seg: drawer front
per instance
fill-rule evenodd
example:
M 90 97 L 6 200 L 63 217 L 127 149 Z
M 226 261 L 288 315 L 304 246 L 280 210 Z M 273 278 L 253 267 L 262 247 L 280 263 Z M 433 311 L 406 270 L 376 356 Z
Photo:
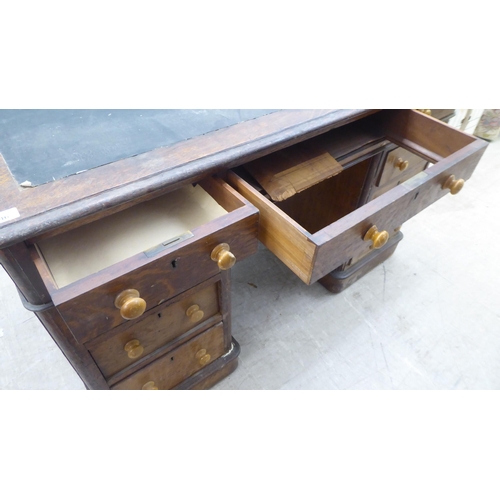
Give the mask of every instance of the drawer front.
M 112 387 L 112 389 L 131 390 L 139 390 L 145 388 L 171 389 L 227 352 L 228 348 L 226 344 L 222 323 L 220 323 L 158 359 Z
M 313 283 L 353 258 L 357 259 L 374 249 L 374 239 L 364 239 L 369 230 L 375 225 L 372 235 L 375 239 L 396 234 L 402 224 L 425 208 L 450 192 L 444 183 L 453 175 L 458 179 L 467 180 L 471 176 L 485 149 L 486 143 L 460 132 L 438 121 L 411 110 L 381 112 L 379 125 L 391 142 L 418 153 L 422 161 L 414 163 L 413 168 L 417 170 L 429 160 L 433 165 L 392 188 L 372 201 L 331 222 L 326 221 L 317 232 L 311 233 L 247 182 L 233 172 L 228 175 L 229 182 L 260 211 L 259 239 L 268 248 L 307 284 Z M 321 194 L 321 203 L 315 203 L 313 198 L 309 203 L 297 202 L 297 209 L 307 211 L 323 211 L 343 196 L 345 191 L 361 186 L 361 182 L 343 184 L 343 177 L 355 164 L 333 178 L 338 180 L 337 191 L 327 191 Z M 317 213 L 317 220 L 325 220 L 323 212 L 315 212 L 307 218 L 312 219 Z M 386 182 L 399 181 L 397 177 Z
M 388 154 L 387 158 L 379 179 L 376 185 L 380 187 L 393 187 L 403 182 L 424 169 L 427 162 L 415 154 L 402 148 L 398 148 Z
M 466 180 L 470 178 L 484 150 L 482 148 L 470 154 L 466 152 L 452 156 L 432 166 L 403 183 L 390 190 L 347 216 L 316 234 L 317 251 L 311 275 L 311 283 L 316 281 L 339 266 L 353 256 L 363 255 L 368 249 L 373 248 L 373 241 L 369 240 L 365 241 L 365 235 L 374 225 L 379 232 L 387 231 L 389 236 L 396 234 L 405 222 L 442 197 L 450 194 L 450 190 L 443 187 L 452 174 L 457 179 Z
M 257 252 L 257 238 L 258 214 L 256 209 L 242 213 L 233 212 L 222 218 L 217 225 L 206 227 L 199 237 L 195 236 L 155 258 L 149 258 L 144 254 L 138 256 L 137 269 L 114 278 L 112 272 L 106 281 L 107 269 L 100 274 L 106 283 L 94 287 L 92 277 L 84 281 L 86 291 L 72 290 L 72 294 L 66 297 L 63 288 L 53 299 L 60 313 L 77 339 L 84 343 L 113 328 L 127 321 L 115 305 L 115 301 L 118 295 L 126 290 L 135 289 L 146 304 L 146 311 L 154 307 L 220 272 L 218 264 L 212 260 L 211 255 L 215 247 L 222 243 L 228 244 L 237 261 Z
M 84 343 L 144 313 L 213 276 L 219 275 L 220 271 L 245 258 L 257 251 L 258 210 L 220 178 L 208 178 L 199 183 L 204 190 L 222 206 L 228 213 L 192 229 L 181 238 L 158 245 L 154 248 L 137 254 L 61 288 L 57 288 L 41 255 L 33 247 L 32 257 L 49 291 L 54 304 L 77 340 Z
M 346 271 L 354 266 L 357 266 L 360 261 L 373 254 L 373 248 L 367 248 L 360 253 L 356 255 L 351 257 L 347 263 L 342 266 L 342 270 Z M 387 242 L 379 251 L 383 251 L 386 247 L 393 246 L 395 241 L 399 242 L 402 236 L 402 232 L 395 230 L 389 233 L 389 238 Z M 339 270 L 334 270 L 335 273 Z
M 219 312 L 218 281 L 192 293 L 188 293 L 177 301 L 165 307 L 159 306 L 144 318 L 129 325 L 125 324 L 117 328 L 118 332 L 98 337 L 86 346 L 105 377 L 109 378 L 128 366 L 143 359 L 151 353 L 214 316 Z M 106 337 L 103 341 L 100 337 Z
M 380 196 L 393 188 L 409 179 L 425 169 L 428 163 L 428 162 L 407 151 L 402 148 L 397 148 L 402 154 L 398 153 L 394 156 L 389 155 L 383 169 L 379 182 L 371 190 L 367 201 L 370 201 Z M 402 161 L 409 161 L 408 167 L 402 172 L 397 167 L 403 159 L 401 158 L 409 158 Z

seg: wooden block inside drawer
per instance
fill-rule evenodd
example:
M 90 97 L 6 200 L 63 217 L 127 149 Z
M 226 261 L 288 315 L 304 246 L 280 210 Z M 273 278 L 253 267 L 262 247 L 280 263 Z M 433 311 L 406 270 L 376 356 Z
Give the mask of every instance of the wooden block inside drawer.
M 164 346 L 183 334 L 213 317 L 220 311 L 218 287 L 221 282 L 211 279 L 208 284 L 201 285 L 183 294 L 179 298 L 169 302 L 164 306 L 159 306 L 144 317 L 130 324 L 125 324 L 93 340 L 86 345 L 101 371 L 107 379 L 132 364 L 144 358 L 159 348 Z M 221 315 L 218 315 L 220 321 Z
M 313 142 L 306 142 L 282 150 L 249 163 L 245 165 L 245 170 L 251 174 L 262 186 L 274 201 L 283 201 L 300 192 L 322 181 L 342 172 L 342 166 L 328 152 L 323 149 L 315 147 Z
M 189 377 L 226 353 L 230 347 L 230 338 L 228 343 L 225 339 L 222 322 L 161 357 L 122 381 L 113 386 L 112 389 L 126 390 L 155 389 L 171 389 Z

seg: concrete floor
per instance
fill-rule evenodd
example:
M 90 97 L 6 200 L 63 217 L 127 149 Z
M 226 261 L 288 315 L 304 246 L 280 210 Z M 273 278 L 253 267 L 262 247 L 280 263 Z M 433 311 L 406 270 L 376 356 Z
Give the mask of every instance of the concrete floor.
M 307 287 L 273 255 L 262 247 L 256 255 L 236 265 L 233 271 L 233 334 L 241 346 L 240 364 L 236 371 L 217 385 L 214 389 L 500 389 L 500 261 L 498 254 L 500 235 L 497 224 L 500 212 L 500 139 L 490 144 L 474 175 L 458 196 L 448 195 L 404 225 L 403 232 L 405 237 L 392 257 L 341 294 L 331 294 L 318 284 Z M 34 315 L 22 307 L 14 286 L 1 268 L 0 271 L 0 389 L 85 389 L 81 381 Z

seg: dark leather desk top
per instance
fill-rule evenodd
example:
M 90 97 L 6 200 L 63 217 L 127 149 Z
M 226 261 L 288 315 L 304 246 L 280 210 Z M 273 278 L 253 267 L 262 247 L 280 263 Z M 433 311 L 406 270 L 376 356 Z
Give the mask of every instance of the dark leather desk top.
M 161 147 L 165 147 L 271 113 L 277 110 L 179 110 L 0 110 L 0 151 L 16 181 L 20 184 L 27 181 L 33 186 L 43 184 Z
M 100 217 L 123 207 L 172 190 L 182 185 L 236 166 L 371 114 L 378 110 L 228 110 L 127 111 L 105 110 L 80 112 L 80 111 L 1 111 L 0 118 L 0 249 L 88 217 Z M 25 181 L 36 187 L 19 187 Z

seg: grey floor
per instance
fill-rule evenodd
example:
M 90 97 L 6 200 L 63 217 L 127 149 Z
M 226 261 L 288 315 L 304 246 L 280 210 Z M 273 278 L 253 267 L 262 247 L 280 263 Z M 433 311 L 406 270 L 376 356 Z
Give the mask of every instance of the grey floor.
M 306 286 L 262 246 L 256 255 L 237 265 L 233 271 L 233 334 L 241 346 L 240 364 L 235 372 L 213 389 L 500 389 L 500 231 L 498 225 L 500 210 L 500 140 L 490 144 L 474 175 L 457 196 L 448 195 L 405 224 L 402 229 L 405 237 L 392 257 L 341 294 L 331 294 L 318 284 Z M 22 307 L 14 286 L 0 268 L 0 389 L 84 389 L 82 382 L 34 316 Z

